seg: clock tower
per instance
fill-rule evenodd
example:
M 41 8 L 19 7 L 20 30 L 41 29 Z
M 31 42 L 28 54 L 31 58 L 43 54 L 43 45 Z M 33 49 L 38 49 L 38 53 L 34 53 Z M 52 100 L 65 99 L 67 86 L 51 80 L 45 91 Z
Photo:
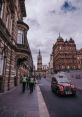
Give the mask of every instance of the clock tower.
M 40 50 L 39 51 L 37 59 L 37 71 L 40 72 L 42 71 L 42 56 Z

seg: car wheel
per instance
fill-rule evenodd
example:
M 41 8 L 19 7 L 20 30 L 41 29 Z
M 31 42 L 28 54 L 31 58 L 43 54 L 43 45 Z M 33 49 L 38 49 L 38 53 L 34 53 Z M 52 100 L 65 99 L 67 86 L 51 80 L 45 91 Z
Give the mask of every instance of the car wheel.
M 54 92 L 53 88 L 51 88 L 52 92 Z
M 75 92 L 73 95 L 73 96 L 77 96 Z

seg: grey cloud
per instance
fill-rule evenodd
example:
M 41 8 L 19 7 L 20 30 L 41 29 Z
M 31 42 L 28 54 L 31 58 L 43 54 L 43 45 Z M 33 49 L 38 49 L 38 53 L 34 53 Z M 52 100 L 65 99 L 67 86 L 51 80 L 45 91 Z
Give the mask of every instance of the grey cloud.
M 77 10 L 77 6 L 76 8 L 74 5 L 73 6 L 71 2 L 67 1 L 66 0 L 62 6 L 61 7 L 61 11 L 62 9 L 65 13 L 75 11 Z

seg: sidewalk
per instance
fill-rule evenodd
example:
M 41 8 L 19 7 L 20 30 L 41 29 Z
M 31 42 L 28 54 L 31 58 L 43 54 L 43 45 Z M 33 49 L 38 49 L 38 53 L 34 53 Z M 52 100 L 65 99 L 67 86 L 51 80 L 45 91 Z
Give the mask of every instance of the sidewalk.
M 32 94 L 29 94 L 29 92 L 27 89 L 26 92 L 23 94 L 21 91 L 21 86 L 17 87 L 16 89 L 9 93 L 4 94 L 0 94 L 0 117 L 49 117 L 49 114 L 46 106 L 42 95 L 40 89 L 38 85 L 37 84 L 36 88 Z

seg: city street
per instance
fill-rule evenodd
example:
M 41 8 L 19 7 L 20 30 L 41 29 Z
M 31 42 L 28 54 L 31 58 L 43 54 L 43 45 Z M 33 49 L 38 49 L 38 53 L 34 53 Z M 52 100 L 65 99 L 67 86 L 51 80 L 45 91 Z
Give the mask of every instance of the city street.
M 50 85 L 50 80 L 46 79 L 41 79 L 40 84 L 41 91 L 43 96 L 49 112 L 50 113 L 50 117 L 82 117 L 82 91 L 77 91 L 77 96 L 75 97 L 72 96 L 68 97 L 63 96 L 65 97 L 58 97 L 56 94 L 52 93 Z

